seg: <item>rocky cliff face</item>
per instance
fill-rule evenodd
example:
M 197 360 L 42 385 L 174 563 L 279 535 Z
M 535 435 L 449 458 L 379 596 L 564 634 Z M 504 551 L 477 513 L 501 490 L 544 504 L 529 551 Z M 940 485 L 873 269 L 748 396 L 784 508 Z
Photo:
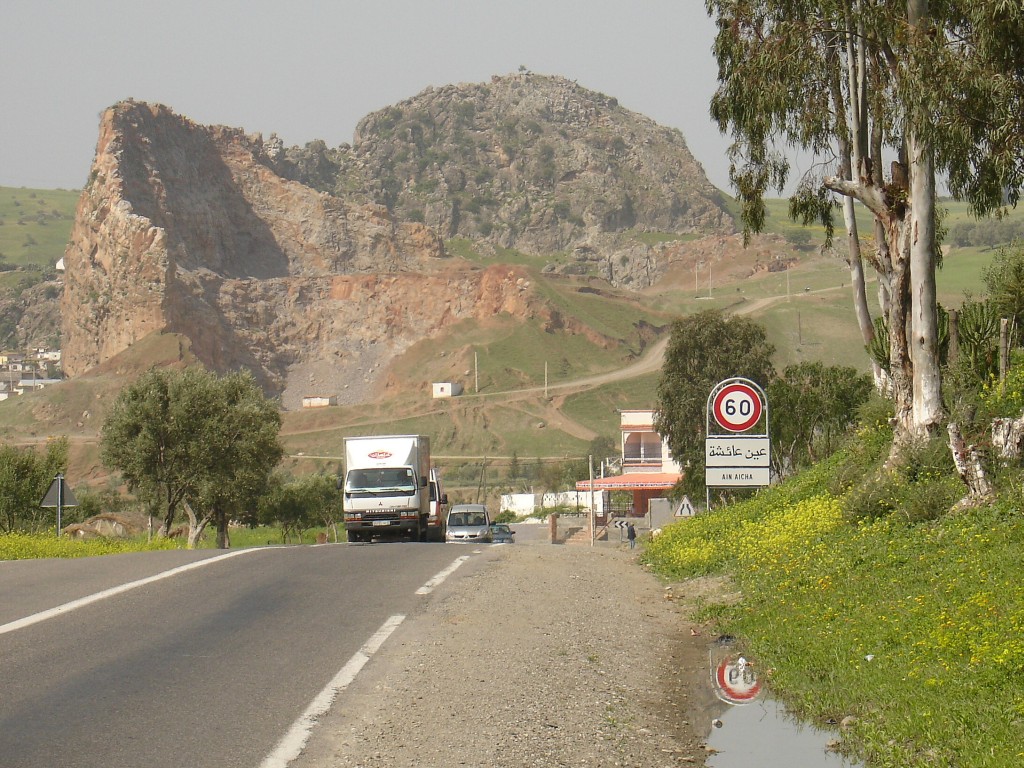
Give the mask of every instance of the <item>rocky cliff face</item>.
M 80 199 L 65 262 L 65 288 L 61 303 L 64 370 L 78 376 L 154 332 L 182 333 L 201 362 L 216 370 L 251 369 L 268 392 L 280 394 L 286 408 L 298 407 L 306 394 L 338 394 L 343 402 L 359 402 L 393 356 L 458 321 L 506 311 L 575 333 L 589 333 L 560 317 L 533 295 L 526 273 L 505 267 L 484 270 L 446 256 L 442 238 L 467 237 L 478 250 L 514 248 L 538 254 L 569 253 L 552 270 L 599 276 L 616 286 L 643 287 L 654 284 L 674 257 L 671 244 L 645 245 L 635 233 L 731 232 L 732 222 L 677 130 L 666 129 L 564 79 L 521 74 L 482 83 L 433 89 L 362 120 L 353 143 L 330 151 L 319 141 L 299 150 L 230 127 L 198 125 L 163 106 L 126 101 L 103 113 L 93 169 Z
M 80 201 L 66 257 L 66 284 L 62 302 L 65 371 L 74 377 L 154 331 L 178 332 L 190 338 L 197 358 L 216 370 L 250 367 L 270 392 L 282 392 L 293 406 L 307 393 L 290 372 L 298 364 L 329 360 L 328 369 L 340 378 L 365 346 L 376 346 L 386 357 L 436 330 L 446 315 L 471 315 L 473 296 L 481 290 L 482 274 L 469 272 L 455 279 L 440 267 L 445 252 L 437 233 L 419 223 L 400 223 L 381 205 L 354 205 L 276 175 L 267 165 L 261 139 L 230 128 L 199 126 L 163 107 L 125 101 L 103 113 L 95 162 Z M 453 293 L 467 298 L 467 302 L 445 303 Z M 321 380 L 318 392 L 338 382 Z
M 638 247 L 630 232 L 731 233 L 735 227 L 716 190 L 689 151 L 681 133 L 621 107 L 615 99 L 589 90 L 563 78 L 521 73 L 481 83 L 430 88 L 415 97 L 367 116 L 358 125 L 353 144 L 329 150 L 322 142 L 274 152 L 274 167 L 283 175 L 322 190 L 384 204 L 402 219 L 424 221 L 446 238 L 465 237 L 485 246 L 511 248 L 535 254 L 579 252 L 579 262 L 598 260 L 597 272 L 623 287 L 618 274 L 631 276 L 633 287 L 651 284 L 643 279 L 658 248 Z M 634 270 L 634 258 L 643 265 Z

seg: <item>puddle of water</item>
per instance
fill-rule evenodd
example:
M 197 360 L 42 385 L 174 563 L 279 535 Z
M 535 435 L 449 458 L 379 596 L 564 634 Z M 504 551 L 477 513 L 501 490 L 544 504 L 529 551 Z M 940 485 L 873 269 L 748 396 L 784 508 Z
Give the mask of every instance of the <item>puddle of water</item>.
M 735 638 L 723 634 L 709 650 L 711 688 L 725 710 L 712 722 L 706 744 L 712 751 L 706 763 L 707 768 L 792 768 L 863 768 L 862 764 L 852 762 L 827 749 L 827 745 L 837 734 L 801 722 L 788 713 L 781 703 L 764 695 L 758 675 L 758 665 L 737 652 Z
M 705 763 L 708 768 L 794 768 L 862 768 L 862 764 L 850 762 L 841 756 L 826 749 L 827 742 L 838 735 L 796 721 L 779 702 L 766 698 L 760 698 L 752 702 L 738 706 L 730 706 L 719 718 L 722 727 L 712 727 L 706 742 L 709 748 L 716 750 Z

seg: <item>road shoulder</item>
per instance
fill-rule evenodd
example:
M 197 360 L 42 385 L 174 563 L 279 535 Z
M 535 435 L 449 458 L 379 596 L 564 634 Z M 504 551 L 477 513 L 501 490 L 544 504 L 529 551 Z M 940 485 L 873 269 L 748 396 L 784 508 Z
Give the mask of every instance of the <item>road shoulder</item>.
M 483 554 L 494 561 L 466 571 L 432 595 L 422 614 L 411 615 L 318 725 L 303 755 L 293 764 L 299 768 L 469 765 L 518 767 L 529 765 L 648 766 L 703 765 L 703 739 L 719 705 L 709 686 L 707 637 L 687 617 L 679 585 L 669 589 L 637 564 L 635 554 L 624 549 L 511 544 Z

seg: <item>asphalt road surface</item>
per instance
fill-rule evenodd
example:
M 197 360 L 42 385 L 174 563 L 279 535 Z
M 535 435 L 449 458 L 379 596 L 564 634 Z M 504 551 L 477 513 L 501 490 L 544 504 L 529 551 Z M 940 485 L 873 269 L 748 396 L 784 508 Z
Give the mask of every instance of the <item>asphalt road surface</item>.
M 366 643 L 387 624 L 429 609 L 439 573 L 453 579 L 487 566 L 490 553 L 500 548 L 429 544 L 389 543 L 385 544 L 276 547 L 233 552 L 223 560 L 218 552 L 157 552 L 73 560 L 0 562 L 0 764 L 6 768 L 220 768 L 286 765 L 279 757 L 282 740 L 295 739 L 295 725 L 354 658 L 365 658 Z

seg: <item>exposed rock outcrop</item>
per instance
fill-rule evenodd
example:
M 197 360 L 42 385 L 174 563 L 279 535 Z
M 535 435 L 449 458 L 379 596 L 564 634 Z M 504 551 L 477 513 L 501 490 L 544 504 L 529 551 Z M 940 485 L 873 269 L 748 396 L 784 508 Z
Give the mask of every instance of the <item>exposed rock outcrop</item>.
M 620 106 L 617 100 L 560 77 L 521 73 L 494 78 L 488 83 L 451 85 L 427 89 L 415 97 L 366 116 L 358 125 L 353 144 L 329 150 L 322 142 L 312 142 L 303 148 L 275 149 L 272 164 L 281 174 L 322 190 L 384 204 L 401 218 L 425 221 L 445 238 L 464 237 L 490 249 L 509 248 L 540 255 L 583 249 L 596 264 L 594 272 L 623 287 L 646 287 L 657 279 L 659 262 L 649 256 L 659 248 L 638 248 L 632 232 L 732 233 L 735 226 L 721 198 L 687 148 L 683 134 Z M 629 275 L 632 281 L 618 282 L 620 275 Z
M 453 275 L 436 268 L 445 251 L 436 233 L 420 223 L 399 223 L 382 205 L 353 205 L 278 176 L 266 166 L 262 140 L 231 128 L 199 126 L 161 106 L 126 101 L 104 112 L 94 165 L 80 201 L 66 257 L 66 285 L 62 303 L 65 371 L 73 377 L 108 359 L 151 332 L 168 331 L 187 335 L 198 358 L 213 369 L 251 368 L 270 392 L 287 392 L 289 367 L 300 360 L 334 359 L 339 377 L 345 376 L 345 357 L 367 344 L 383 344 L 391 355 L 435 330 L 446 313 L 472 312 L 471 298 L 479 291 L 480 274 L 466 271 L 452 287 Z M 468 301 L 446 304 L 453 292 Z

